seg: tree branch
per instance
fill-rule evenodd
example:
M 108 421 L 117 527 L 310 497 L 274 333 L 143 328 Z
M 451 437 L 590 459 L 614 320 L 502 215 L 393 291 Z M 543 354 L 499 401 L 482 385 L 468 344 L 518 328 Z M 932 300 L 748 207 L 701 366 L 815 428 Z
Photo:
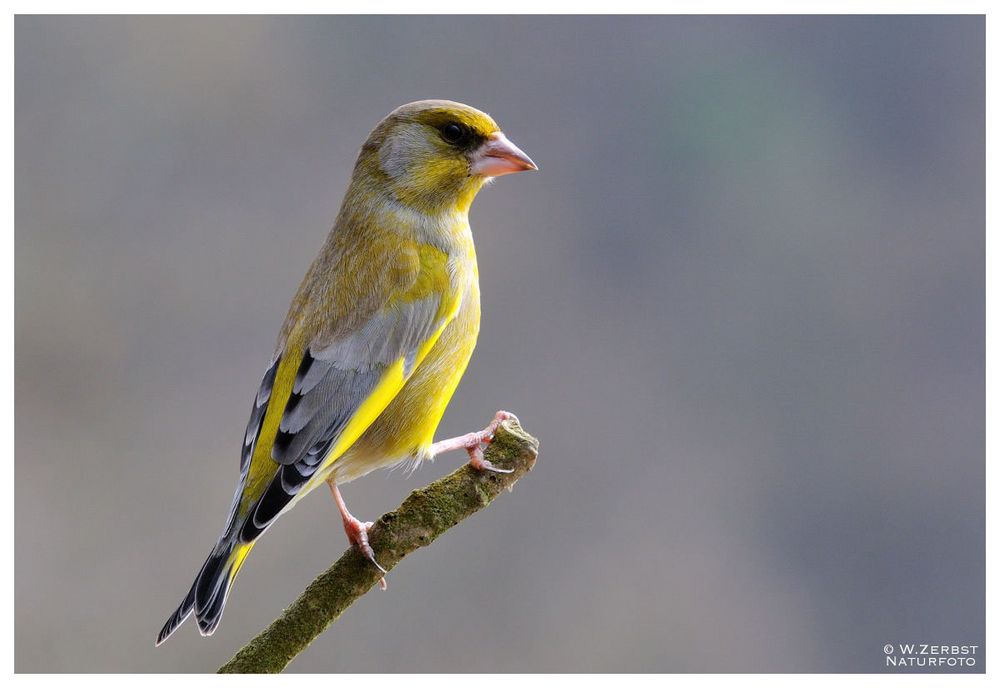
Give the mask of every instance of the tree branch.
M 513 469 L 513 473 L 480 472 L 467 464 L 445 477 L 411 493 L 398 509 L 382 516 L 369 533 L 370 542 L 380 563 L 390 571 L 408 554 L 430 543 L 447 530 L 472 514 L 486 507 L 505 489 L 511 489 L 516 481 L 534 466 L 538 450 L 538 441 L 524 432 L 517 420 L 507 420 L 500 425 L 491 444 L 486 449 L 486 458 L 499 467 Z M 345 609 L 377 583 L 381 576 L 380 572 L 352 546 L 328 569 L 313 581 L 299 597 L 273 622 L 219 669 L 219 673 L 275 673 L 280 671 L 343 613 Z

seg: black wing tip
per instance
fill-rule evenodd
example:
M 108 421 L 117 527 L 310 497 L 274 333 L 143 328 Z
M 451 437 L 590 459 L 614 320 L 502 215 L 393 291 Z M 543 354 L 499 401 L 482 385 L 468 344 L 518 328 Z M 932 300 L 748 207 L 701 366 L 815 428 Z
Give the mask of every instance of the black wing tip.
M 286 471 L 294 470 L 290 464 L 280 468 L 254 506 L 240 530 L 239 538 L 242 543 L 249 543 L 255 541 L 276 519 L 299 491 L 307 478 L 295 480 L 290 471 L 286 477 Z M 292 489 L 285 489 L 287 483 Z

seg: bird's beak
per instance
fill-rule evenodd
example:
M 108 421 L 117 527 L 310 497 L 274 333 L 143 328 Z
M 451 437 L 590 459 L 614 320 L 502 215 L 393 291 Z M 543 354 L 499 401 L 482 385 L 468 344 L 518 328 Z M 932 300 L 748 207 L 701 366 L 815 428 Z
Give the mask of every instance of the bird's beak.
M 523 152 L 504 136 L 503 132 L 496 132 L 488 137 L 485 142 L 472 152 L 471 159 L 471 170 L 473 174 L 489 177 L 495 177 L 513 173 L 538 169 L 537 165 Z

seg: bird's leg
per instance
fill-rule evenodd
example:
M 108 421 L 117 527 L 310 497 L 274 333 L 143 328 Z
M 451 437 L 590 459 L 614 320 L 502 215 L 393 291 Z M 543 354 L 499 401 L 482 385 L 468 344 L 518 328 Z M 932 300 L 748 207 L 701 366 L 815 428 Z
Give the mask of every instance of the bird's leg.
M 334 499 L 342 517 L 344 529 L 350 543 L 358 548 L 364 556 L 372 562 L 383 574 L 387 572 L 377 561 L 368 540 L 368 531 L 374 524 L 370 522 L 362 522 L 350 513 L 334 479 L 327 481 Z M 378 583 L 382 591 L 388 587 L 383 576 Z
M 498 426 L 502 421 L 517 418 L 514 414 L 502 410 L 497 412 L 492 422 L 483 430 L 436 442 L 429 447 L 429 459 L 442 453 L 458 449 L 465 449 L 469 456 L 471 465 L 479 471 L 487 470 L 500 473 L 509 473 L 513 470 L 498 468 L 485 458 L 481 445 L 490 443 Z

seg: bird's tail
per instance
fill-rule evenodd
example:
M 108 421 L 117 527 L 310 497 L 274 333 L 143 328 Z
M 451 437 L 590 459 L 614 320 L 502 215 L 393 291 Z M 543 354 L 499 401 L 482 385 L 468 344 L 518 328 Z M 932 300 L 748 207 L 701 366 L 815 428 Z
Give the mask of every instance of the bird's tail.
M 167 621 L 157 637 L 156 646 L 161 644 L 194 612 L 200 632 L 204 636 L 212 635 L 220 622 L 227 598 L 236 576 L 253 546 L 253 542 L 246 543 L 233 536 L 224 536 L 214 548 L 202 566 L 191 588 L 180 605 Z

